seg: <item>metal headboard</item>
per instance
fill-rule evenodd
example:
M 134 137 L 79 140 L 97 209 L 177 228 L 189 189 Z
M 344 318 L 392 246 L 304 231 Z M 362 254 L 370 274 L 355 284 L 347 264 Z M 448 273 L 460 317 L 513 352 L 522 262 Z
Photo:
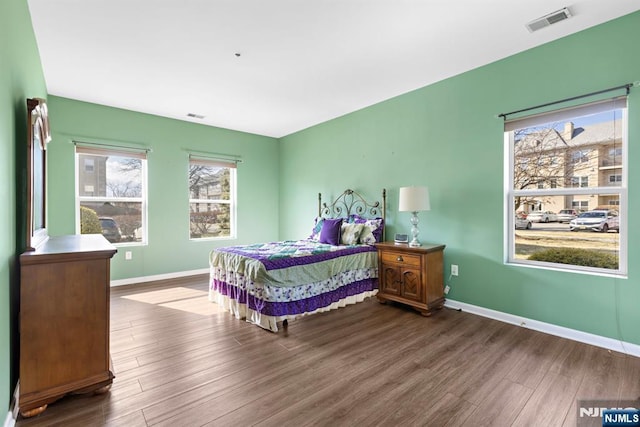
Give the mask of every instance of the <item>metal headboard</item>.
M 322 217 L 337 218 L 342 217 L 346 218 L 353 214 L 357 214 L 364 217 L 370 218 L 381 217 L 386 220 L 386 189 L 382 189 L 382 201 L 367 202 L 363 196 L 354 190 L 347 189 L 331 203 L 322 202 L 322 194 L 318 193 L 318 216 Z M 383 229 L 383 241 L 384 239 L 384 227 Z

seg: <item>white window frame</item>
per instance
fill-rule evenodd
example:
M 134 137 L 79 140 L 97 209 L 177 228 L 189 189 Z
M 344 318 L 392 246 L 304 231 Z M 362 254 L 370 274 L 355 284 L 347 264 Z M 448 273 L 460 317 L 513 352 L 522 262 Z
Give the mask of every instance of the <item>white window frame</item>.
M 627 187 L 628 179 L 628 110 L 626 97 L 619 97 L 612 100 L 599 101 L 521 118 L 505 121 L 504 141 L 505 153 L 505 193 L 504 206 L 505 218 L 504 222 L 506 226 L 504 243 L 505 247 L 505 264 L 553 270 L 614 277 L 627 278 L 627 251 L 628 219 L 627 205 L 628 191 Z M 513 185 L 514 180 L 515 144 L 512 131 L 547 123 L 564 121 L 573 118 L 618 109 L 622 109 L 622 181 L 619 186 L 575 187 L 515 190 Z M 591 195 L 598 196 L 611 195 L 613 191 L 617 194 L 620 202 L 618 211 L 620 219 L 619 260 L 619 268 L 616 270 L 516 259 L 515 254 L 515 217 L 514 198 L 518 196 L 534 197 Z
M 187 210 L 188 215 L 187 220 L 187 231 L 189 240 L 198 241 L 223 240 L 237 239 L 237 161 L 222 159 L 203 157 L 196 155 L 190 155 L 187 170 L 187 190 L 189 198 Z M 226 167 L 230 169 L 230 200 L 216 199 L 192 199 L 188 180 L 188 171 L 192 164 L 198 164 L 216 167 Z M 191 203 L 206 204 L 226 204 L 230 205 L 230 236 L 201 237 L 191 237 L 191 220 L 190 216 L 191 210 Z
M 124 147 L 102 148 L 107 147 L 97 143 L 95 148 L 92 144 L 76 143 L 75 156 L 75 196 L 76 234 L 80 234 L 81 221 L 80 218 L 80 206 L 82 202 L 126 202 L 141 203 L 141 212 L 142 232 L 141 241 L 137 242 L 116 242 L 111 244 L 117 246 L 144 246 L 148 244 L 147 238 L 148 234 L 147 207 L 147 150 L 131 149 Z M 142 160 L 141 166 L 142 166 L 141 174 L 142 186 L 141 197 L 112 197 L 90 196 L 80 196 L 79 168 L 82 167 L 79 160 L 81 154 L 93 154 L 103 156 L 115 156 L 137 158 Z

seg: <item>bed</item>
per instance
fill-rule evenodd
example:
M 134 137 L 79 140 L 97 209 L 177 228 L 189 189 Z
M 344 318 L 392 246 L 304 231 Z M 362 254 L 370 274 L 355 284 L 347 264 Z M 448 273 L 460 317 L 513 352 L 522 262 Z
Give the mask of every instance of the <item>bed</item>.
M 330 203 L 322 202 L 322 195 L 318 193 L 318 214 L 309 237 L 301 240 L 263 243 L 219 248 L 210 253 L 210 275 L 209 300 L 216 303 L 237 318 L 242 319 L 273 332 L 278 332 L 278 326 L 303 316 L 335 309 L 360 302 L 378 293 L 378 267 L 375 243 L 384 240 L 384 225 L 386 205 L 386 190 L 382 190 L 382 201 L 369 202 L 356 191 L 348 189 Z

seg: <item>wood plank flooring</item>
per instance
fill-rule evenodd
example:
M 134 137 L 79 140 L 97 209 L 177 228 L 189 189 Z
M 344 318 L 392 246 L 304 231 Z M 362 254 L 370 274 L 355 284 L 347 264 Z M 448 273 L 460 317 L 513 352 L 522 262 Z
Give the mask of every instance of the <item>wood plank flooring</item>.
M 336 311 L 313 315 L 290 323 L 287 329 L 274 334 L 234 318 L 207 300 L 207 275 L 111 289 L 111 350 L 116 378 L 109 394 L 92 396 L 68 396 L 53 404 L 40 416 L 18 420 L 17 427 L 50 426 L 297 426 L 314 425 L 349 426 L 450 425 L 481 426 L 576 426 L 578 399 L 638 399 L 640 395 L 640 359 L 469 314 L 445 309 L 427 318 L 396 304 L 380 305 L 374 299 Z

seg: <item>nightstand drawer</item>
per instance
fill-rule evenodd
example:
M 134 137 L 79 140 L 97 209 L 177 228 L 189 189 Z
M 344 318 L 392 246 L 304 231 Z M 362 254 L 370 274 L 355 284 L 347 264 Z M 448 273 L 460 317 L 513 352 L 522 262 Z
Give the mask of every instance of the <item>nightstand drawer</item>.
M 385 251 L 380 254 L 382 263 L 389 264 L 404 265 L 416 267 L 420 267 L 421 257 L 422 256 L 418 255 L 410 254 L 398 252 L 389 252 Z

